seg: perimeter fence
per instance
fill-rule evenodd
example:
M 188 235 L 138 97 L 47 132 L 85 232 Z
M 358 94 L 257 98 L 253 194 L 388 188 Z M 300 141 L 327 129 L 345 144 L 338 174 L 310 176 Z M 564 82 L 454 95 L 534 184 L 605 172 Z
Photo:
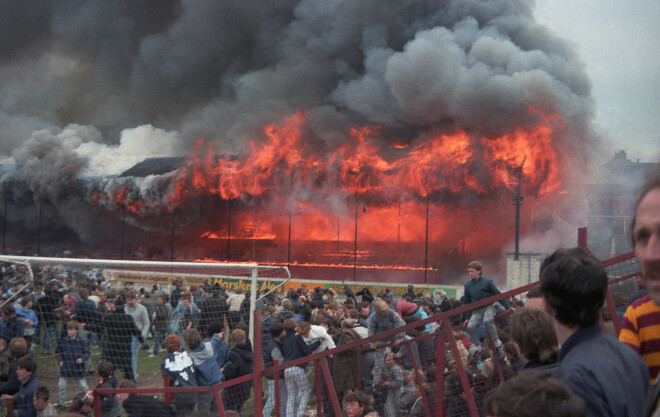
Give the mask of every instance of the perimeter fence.
M 133 402 L 140 400 L 143 396 L 170 404 L 180 415 L 259 416 L 297 417 L 308 416 L 348 416 L 344 402 L 346 398 L 364 398 L 354 392 L 367 392 L 373 398 L 366 408 L 372 407 L 382 416 L 480 416 L 482 403 L 488 392 L 514 374 L 515 353 L 505 351 L 500 357 L 495 350 L 489 334 L 479 332 L 486 348 L 478 360 L 472 360 L 464 325 L 466 316 L 475 310 L 506 300 L 521 300 L 529 290 L 540 284 L 536 282 L 492 297 L 403 325 L 366 338 L 357 338 L 347 329 L 342 330 L 335 348 L 313 353 L 285 363 L 273 362 L 273 366 L 265 367 L 261 358 L 267 345 L 263 335 L 261 310 L 254 310 L 254 337 L 251 341 L 254 359 L 250 373 L 215 385 L 184 388 L 169 386 L 169 378 L 165 378 L 164 388 L 99 388 L 94 391 L 95 415 L 102 416 L 103 399 L 118 393 L 130 393 Z M 621 300 L 625 300 L 635 289 L 634 280 L 639 274 L 639 267 L 630 253 L 604 262 L 610 281 L 601 323 L 605 330 L 616 337 L 620 329 Z M 505 341 L 511 309 L 497 314 L 494 321 L 500 337 Z M 161 413 L 144 405 L 142 415 L 155 415 Z M 204 398 L 202 411 L 199 402 L 195 410 L 194 398 Z

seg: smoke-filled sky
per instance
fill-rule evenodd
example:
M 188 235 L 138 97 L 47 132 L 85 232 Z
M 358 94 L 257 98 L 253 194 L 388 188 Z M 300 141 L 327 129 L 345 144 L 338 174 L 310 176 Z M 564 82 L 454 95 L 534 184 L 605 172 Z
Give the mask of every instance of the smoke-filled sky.
M 331 147 L 344 140 L 348 125 L 379 125 L 413 141 L 430 128 L 452 125 L 479 135 L 493 136 L 535 122 L 529 107 L 559 113 L 568 124 L 567 143 L 580 136 L 586 143 L 594 140 L 589 123 L 593 110 L 591 84 L 573 47 L 534 21 L 532 0 L 467 1 L 404 1 L 300 0 L 211 2 L 144 0 L 116 3 L 103 0 L 4 2 L 0 24 L 0 153 L 20 163 L 68 160 L 66 174 L 108 174 L 131 165 L 140 157 L 188 154 L 198 138 L 218 143 L 229 153 L 243 150 L 248 140 L 260 136 L 262 127 L 300 109 L 307 112 L 310 130 L 321 147 Z M 99 143 L 122 146 L 110 150 Z
M 592 0 L 570 1 L 540 0 L 534 15 L 539 23 L 546 25 L 558 35 L 572 43 L 581 60 L 585 63 L 585 70 L 593 86 L 592 95 L 596 104 L 594 122 L 601 138 L 609 147 L 609 157 L 614 150 L 627 150 L 629 159 L 644 162 L 654 162 L 660 159 L 660 82 L 660 49 L 657 44 L 660 37 L 660 2 L 653 0 L 620 1 L 616 0 Z
M 537 14 L 534 0 L 228 0 L 224 1 L 156 0 L 108 1 L 38 0 L 27 2 L 3 2 L 0 13 L 0 160 L 23 165 L 21 173 L 39 207 L 45 209 L 46 216 L 75 230 L 85 240 L 97 221 L 89 207 L 116 198 L 118 186 L 129 182 L 133 200 L 167 205 L 167 182 L 162 178 L 110 181 L 96 188 L 107 190 L 108 199 L 82 194 L 76 179 L 119 174 L 145 157 L 190 155 L 198 138 L 214 144 L 217 151 L 235 156 L 248 149 L 248 141 L 265 139 L 264 127 L 302 111 L 307 115 L 302 129 L 307 147 L 326 157 L 351 139 L 350 127 L 379 126 L 377 140 L 382 149 L 403 143 L 413 149 L 437 136 L 464 132 L 477 143 L 475 156 L 462 165 L 476 191 L 488 188 L 481 167 L 485 148 L 503 147 L 493 142 L 520 129 L 531 132 L 545 119 L 558 121 L 552 128 L 553 151 L 562 159 L 556 163 L 526 161 L 525 168 L 549 179 L 560 169 L 568 185 L 576 168 L 584 179 L 584 168 L 605 154 L 602 140 L 620 135 L 592 122 L 610 119 L 599 102 L 601 85 L 589 79 L 592 58 L 552 25 L 558 12 L 545 2 Z M 629 130 L 638 143 L 645 143 L 641 122 Z M 609 28 L 589 19 L 577 24 L 594 25 L 604 34 Z M 437 183 L 469 183 L 459 175 Z M 25 196 L 14 193 L 13 201 L 28 206 Z M 0 188 L 6 188 L 6 176 L 0 179 Z M 334 172 L 322 178 L 336 180 Z M 647 148 L 638 148 L 640 153 L 651 154 Z M 621 101 L 627 111 L 631 101 Z M 620 44 L 604 38 L 613 47 Z

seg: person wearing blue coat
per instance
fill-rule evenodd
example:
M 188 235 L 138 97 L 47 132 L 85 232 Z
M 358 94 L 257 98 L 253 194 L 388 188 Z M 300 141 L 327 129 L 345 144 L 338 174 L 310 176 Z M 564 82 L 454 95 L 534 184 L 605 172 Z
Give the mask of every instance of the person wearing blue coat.
M 85 362 L 90 356 L 89 344 L 78 334 L 78 321 L 72 320 L 67 323 L 67 336 L 61 340 L 57 347 L 56 353 L 58 362 L 60 369 L 60 376 L 58 386 L 59 404 L 63 405 L 66 400 L 67 379 L 75 379 L 81 389 L 85 392 L 89 391 L 85 378 Z
M 37 364 L 33 357 L 25 355 L 16 362 L 18 378 L 21 384 L 17 393 L 13 395 L 5 394 L 1 396 L 2 400 L 12 399 L 14 406 L 14 417 L 36 417 L 37 413 L 35 408 L 33 399 L 35 391 L 41 386 L 34 373 L 37 368 Z

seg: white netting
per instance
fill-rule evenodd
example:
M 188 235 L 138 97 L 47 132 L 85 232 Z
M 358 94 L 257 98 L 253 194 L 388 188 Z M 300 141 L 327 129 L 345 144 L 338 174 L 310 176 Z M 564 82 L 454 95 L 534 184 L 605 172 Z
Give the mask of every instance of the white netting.
M 137 380 L 139 386 L 162 386 L 166 354 L 165 339 L 170 335 L 178 335 L 182 345 L 186 329 L 195 329 L 203 343 L 223 330 L 243 328 L 252 341 L 252 311 L 262 303 L 261 297 L 288 281 L 290 275 L 287 267 L 252 264 L 157 262 L 0 256 L 4 283 L 11 293 L 3 295 L 5 308 L 14 306 L 17 312 L 22 306 L 16 303 L 24 299 L 33 301 L 32 310 L 20 312 L 14 323 L 8 320 L 1 336 L 8 341 L 16 335 L 28 338 L 37 359 L 42 359 L 52 366 L 52 383 L 46 376 L 42 377 L 50 387 L 52 402 L 70 402 L 78 390 L 95 387 L 98 380 L 97 369 L 102 360 L 110 361 L 117 378 Z M 81 328 L 76 337 L 67 334 L 67 324 L 75 319 Z M 69 383 L 62 388 L 62 377 Z M 37 320 L 29 319 L 31 313 Z

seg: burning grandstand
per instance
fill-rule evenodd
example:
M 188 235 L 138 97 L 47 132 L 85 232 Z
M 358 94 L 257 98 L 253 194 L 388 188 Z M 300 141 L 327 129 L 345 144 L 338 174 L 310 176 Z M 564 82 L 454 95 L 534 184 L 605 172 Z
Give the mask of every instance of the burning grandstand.
M 20 91 L 28 91 L 29 75 L 60 100 L 53 111 L 20 118 L 22 106 L 44 109 L 43 99 L 25 93 L 8 115 L 14 127 L 2 150 L 9 155 L 0 183 L 4 216 L 3 241 L 6 250 L 56 255 L 65 250 L 88 256 L 186 260 L 249 261 L 292 265 L 293 275 L 318 278 L 444 282 L 455 278 L 468 259 L 496 259 L 513 246 L 515 221 L 512 200 L 519 188 L 524 198 L 521 232 L 531 242 L 561 228 L 556 215 L 565 199 L 576 203 L 596 145 L 590 127 L 591 104 L 589 83 L 571 49 L 533 20 L 530 3 L 522 1 L 473 2 L 391 1 L 364 2 L 303 0 L 265 4 L 258 2 L 207 4 L 169 2 L 159 15 L 147 14 L 149 0 L 125 9 L 112 9 L 109 22 L 135 22 L 134 30 L 122 32 L 108 23 L 106 33 L 79 22 L 82 14 L 99 17 L 105 3 L 93 1 L 75 9 L 49 3 L 38 16 L 51 23 L 45 31 L 32 34 L 37 68 L 55 70 L 47 77 L 38 72 L 4 71 Z M 15 10 L 17 23 L 28 17 Z M 53 40 L 46 46 L 37 41 L 46 37 Z M 67 33 L 56 30 L 68 21 Z M 108 49 L 91 47 L 106 42 Z

